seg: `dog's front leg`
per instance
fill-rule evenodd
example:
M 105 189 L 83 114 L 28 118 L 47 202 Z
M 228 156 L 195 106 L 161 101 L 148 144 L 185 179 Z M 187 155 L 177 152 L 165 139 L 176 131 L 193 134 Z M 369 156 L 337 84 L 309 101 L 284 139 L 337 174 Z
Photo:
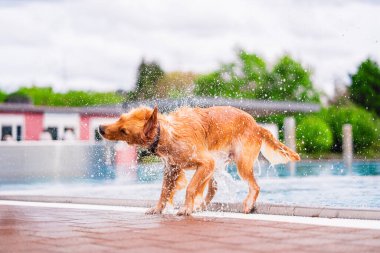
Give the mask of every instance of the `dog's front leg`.
M 196 195 L 199 190 L 204 190 L 199 188 L 204 184 L 208 182 L 212 176 L 214 171 L 214 161 L 212 157 L 213 156 L 205 155 L 197 162 L 199 163 L 198 167 L 191 180 L 187 188 L 186 193 L 185 205 L 178 211 L 177 215 L 189 215 L 193 212 L 194 206 L 194 200 Z
M 163 179 L 162 191 L 161 192 L 160 198 L 156 206 L 150 209 L 145 213 L 148 214 L 158 214 L 162 213 L 163 209 L 164 209 L 168 201 L 171 200 L 174 191 L 176 186 L 176 182 L 180 175 L 181 171 L 179 167 L 171 165 L 165 165 Z

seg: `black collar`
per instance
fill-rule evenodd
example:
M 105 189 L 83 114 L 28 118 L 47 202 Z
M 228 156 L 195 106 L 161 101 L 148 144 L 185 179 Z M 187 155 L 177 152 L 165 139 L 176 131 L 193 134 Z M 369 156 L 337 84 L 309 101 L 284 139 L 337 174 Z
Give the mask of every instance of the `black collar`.
M 156 154 L 157 149 L 160 137 L 160 125 L 158 122 L 157 129 L 157 133 L 154 139 L 152 144 L 148 147 L 148 151 L 152 153 L 152 154 Z

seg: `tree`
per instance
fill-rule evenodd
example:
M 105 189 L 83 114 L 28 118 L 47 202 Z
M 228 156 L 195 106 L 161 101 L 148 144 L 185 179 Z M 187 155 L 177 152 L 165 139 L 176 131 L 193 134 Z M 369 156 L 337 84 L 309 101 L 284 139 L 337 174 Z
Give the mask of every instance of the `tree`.
M 199 96 L 209 96 L 213 97 L 220 96 L 226 96 L 227 90 L 226 84 L 225 83 L 221 77 L 221 74 L 218 70 L 214 72 L 208 74 L 202 75 L 196 80 L 195 94 Z
M 136 99 L 149 99 L 154 98 L 157 90 L 156 87 L 159 80 L 159 79 L 163 77 L 164 73 L 164 72 L 158 64 L 154 62 L 148 63 L 146 63 L 143 59 L 142 61 L 138 68 L 138 75 L 136 85 L 136 89 L 133 93 L 135 94 L 131 97 L 134 97 Z
M 260 92 L 266 94 L 269 99 L 276 100 L 288 100 L 304 102 L 320 102 L 319 94 L 313 87 L 311 79 L 310 72 L 305 69 L 300 63 L 292 59 L 289 55 L 285 55 L 279 59 L 268 76 L 268 80 L 265 81 L 261 87 Z M 260 98 L 266 98 L 261 96 Z
M 267 68 L 265 61 L 255 54 L 250 54 L 242 50 L 238 55 L 236 62 L 222 65 L 220 69 L 208 74 L 200 76 L 196 81 L 195 94 L 203 96 L 219 96 L 235 98 L 241 98 L 271 100 L 287 100 L 307 102 L 320 102 L 319 94 L 313 87 L 310 74 L 301 64 L 297 62 L 287 55 L 281 57 L 270 72 Z
M 352 100 L 357 104 L 364 107 L 368 110 L 373 111 L 380 115 L 380 70 L 378 64 L 374 61 L 372 59 L 368 58 L 360 64 L 355 74 L 350 75 L 351 79 L 350 94 Z
M 244 51 L 240 51 L 237 56 L 237 61 L 232 63 L 222 65 L 220 69 L 208 74 L 200 76 L 196 81 L 195 94 L 202 96 L 218 96 L 234 98 L 255 98 L 255 88 L 264 81 L 267 74 L 266 65 L 263 59 L 255 54 L 250 54 Z

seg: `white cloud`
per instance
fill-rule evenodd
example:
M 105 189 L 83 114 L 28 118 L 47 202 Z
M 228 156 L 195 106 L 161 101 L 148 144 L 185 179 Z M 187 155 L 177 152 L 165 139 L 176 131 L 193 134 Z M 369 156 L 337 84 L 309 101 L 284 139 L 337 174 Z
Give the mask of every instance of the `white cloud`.
M 335 79 L 341 79 L 348 82 L 348 73 L 352 73 L 360 62 L 370 55 L 380 61 L 380 31 L 378 27 L 380 20 L 380 4 L 376 1 L 349 1 L 337 0 L 309 1 L 289 0 L 247 1 L 243 0 L 179 1 L 166 0 L 160 1 L 95 1 L 89 0 L 67 1 L 0 1 L 0 89 L 14 90 L 19 86 L 34 83 L 40 85 L 50 84 L 59 90 L 79 89 L 111 90 L 120 88 L 131 89 L 135 82 L 137 67 L 142 58 L 157 60 L 166 71 L 181 70 L 185 71 L 206 72 L 215 69 L 222 62 L 228 62 L 234 58 L 234 48 L 240 47 L 253 52 L 257 52 L 272 63 L 284 53 L 289 53 L 304 64 L 313 68 L 315 85 L 331 95 Z

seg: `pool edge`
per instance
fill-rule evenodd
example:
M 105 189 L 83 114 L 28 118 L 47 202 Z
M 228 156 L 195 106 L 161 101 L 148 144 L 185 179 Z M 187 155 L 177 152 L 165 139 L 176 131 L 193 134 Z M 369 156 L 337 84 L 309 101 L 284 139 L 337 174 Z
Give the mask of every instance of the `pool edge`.
M 286 205 L 263 203 L 257 203 L 253 213 L 262 214 L 294 216 L 307 217 L 330 218 L 352 219 L 375 220 L 380 220 L 380 209 L 359 209 L 343 208 L 321 207 L 311 207 Z M 65 203 L 103 205 L 139 207 L 151 207 L 155 205 L 156 201 L 152 200 L 111 199 L 99 198 L 70 197 L 32 195 L 0 195 L 0 200 L 24 201 L 29 202 Z M 231 212 L 240 213 L 243 208 L 241 203 L 223 203 L 217 202 L 215 203 L 211 203 L 207 209 L 209 211 Z M 179 207 L 179 202 L 174 205 Z

